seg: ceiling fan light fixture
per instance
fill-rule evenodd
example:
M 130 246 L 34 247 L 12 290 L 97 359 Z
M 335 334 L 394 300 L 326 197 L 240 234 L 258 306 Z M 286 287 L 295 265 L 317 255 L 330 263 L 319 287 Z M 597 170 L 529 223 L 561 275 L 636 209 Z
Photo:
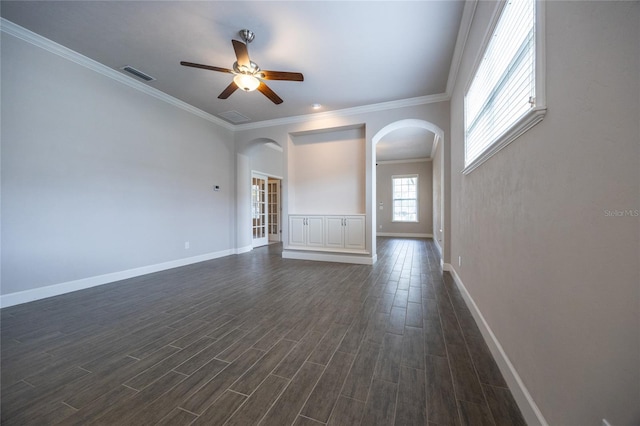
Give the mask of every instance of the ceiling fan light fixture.
M 248 92 L 256 90 L 260 86 L 260 81 L 255 77 L 251 75 L 245 74 L 237 74 L 233 79 L 236 85 L 241 89 Z
M 218 95 L 218 99 L 227 99 L 239 88 L 247 92 L 258 90 L 276 105 L 282 104 L 283 100 L 262 80 L 299 81 L 304 81 L 304 76 L 298 72 L 270 71 L 262 71 L 258 65 L 249 58 L 247 46 L 254 38 L 254 34 L 248 30 L 241 30 L 240 35 L 245 42 L 243 42 L 233 39 L 232 43 L 237 61 L 234 62 L 233 69 L 212 66 L 183 61 L 180 62 L 181 65 L 191 67 L 220 72 L 234 74 L 233 81 Z

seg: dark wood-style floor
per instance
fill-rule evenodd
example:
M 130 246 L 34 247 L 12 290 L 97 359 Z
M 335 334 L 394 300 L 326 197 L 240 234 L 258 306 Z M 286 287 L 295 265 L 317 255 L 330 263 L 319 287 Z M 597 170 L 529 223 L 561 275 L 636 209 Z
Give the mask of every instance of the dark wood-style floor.
M 525 423 L 450 275 L 441 273 L 432 240 L 378 238 L 378 264 L 366 266 L 281 259 L 279 245 L 261 248 L 249 253 L 196 264 L 1 310 L 1 417 L 3 425 L 93 424 L 118 425 L 223 425 L 387 425 L 465 424 L 474 425 L 520 425 Z

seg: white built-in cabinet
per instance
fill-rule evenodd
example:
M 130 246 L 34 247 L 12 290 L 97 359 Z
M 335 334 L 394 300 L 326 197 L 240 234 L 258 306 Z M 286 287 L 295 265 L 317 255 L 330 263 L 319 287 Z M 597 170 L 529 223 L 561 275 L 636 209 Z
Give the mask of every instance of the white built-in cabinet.
M 289 216 L 289 246 L 312 247 L 324 247 L 324 216 L 307 215 L 305 216 Z
M 339 215 L 289 215 L 289 244 L 291 248 L 337 251 L 361 251 L 365 249 L 365 215 L 349 215 L 345 216 Z

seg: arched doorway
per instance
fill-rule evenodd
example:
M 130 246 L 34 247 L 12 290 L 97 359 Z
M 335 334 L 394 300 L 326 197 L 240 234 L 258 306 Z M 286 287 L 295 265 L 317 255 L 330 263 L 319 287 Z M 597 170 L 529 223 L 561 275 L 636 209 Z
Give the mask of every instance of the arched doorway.
M 433 211 L 433 237 L 440 252 L 441 260 L 444 256 L 445 238 L 445 178 L 444 155 L 444 131 L 438 126 L 428 121 L 419 119 L 404 119 L 393 122 L 387 125 L 378 131 L 372 138 L 373 170 L 377 162 L 376 147 L 387 135 L 400 130 L 414 128 L 427 130 L 434 135 L 433 144 L 430 155 L 433 161 L 432 175 L 433 187 L 432 203 Z M 377 202 L 374 201 L 371 211 L 376 212 L 378 208 Z M 373 179 L 373 193 L 376 194 L 376 179 Z M 377 225 L 373 223 L 374 235 L 377 235 Z
M 249 251 L 255 246 L 267 244 L 271 239 L 269 235 L 273 227 L 269 227 L 269 219 L 273 220 L 274 215 L 269 215 L 271 197 L 269 196 L 270 182 L 278 181 L 277 185 L 279 188 L 279 179 L 282 179 L 282 174 L 256 169 L 252 164 L 252 155 L 257 152 L 260 147 L 268 146 L 282 153 L 280 145 L 274 140 L 267 138 L 258 138 L 238 144 L 236 151 L 236 189 L 237 193 L 236 208 L 236 253 L 243 253 Z

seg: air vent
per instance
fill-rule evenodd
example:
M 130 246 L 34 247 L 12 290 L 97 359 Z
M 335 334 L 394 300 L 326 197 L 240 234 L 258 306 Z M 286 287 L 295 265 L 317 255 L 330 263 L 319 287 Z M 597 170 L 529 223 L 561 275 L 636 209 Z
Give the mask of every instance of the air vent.
M 236 111 L 229 111 L 218 114 L 218 116 L 227 121 L 231 122 L 232 124 L 236 124 L 245 122 L 250 121 L 250 119 L 242 114 Z
M 148 75 L 144 73 L 139 70 L 128 65 L 121 68 L 122 70 L 131 74 L 145 81 L 152 81 L 156 80 L 155 78 Z

